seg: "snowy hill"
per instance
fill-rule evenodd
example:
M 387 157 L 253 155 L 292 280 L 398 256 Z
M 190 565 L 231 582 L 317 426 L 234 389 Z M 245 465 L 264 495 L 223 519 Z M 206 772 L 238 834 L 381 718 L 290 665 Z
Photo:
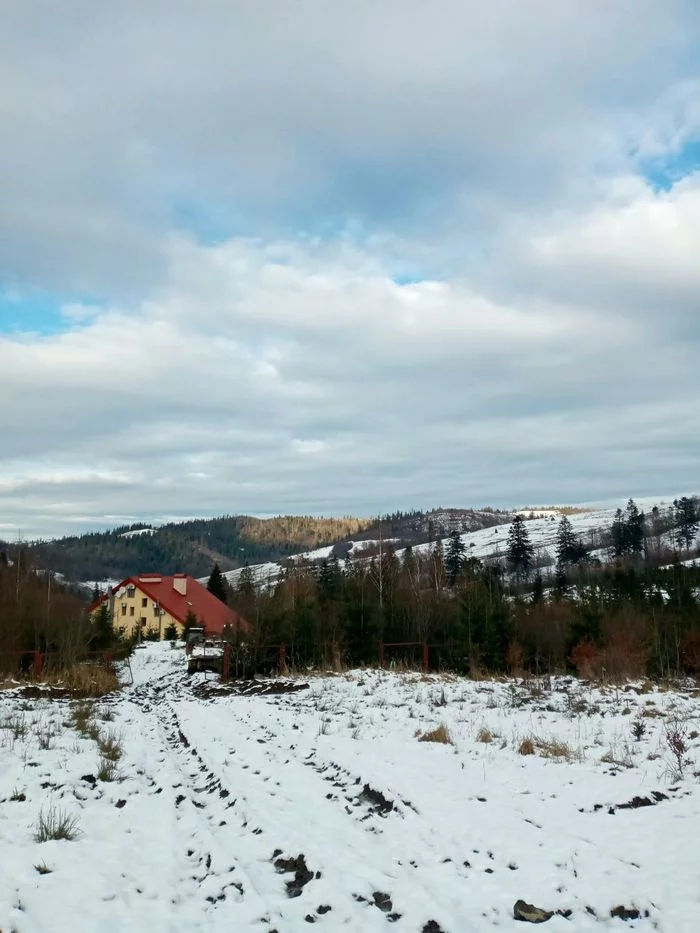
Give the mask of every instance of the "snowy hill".
M 535 549 L 536 561 L 542 566 L 554 563 L 556 554 L 556 537 L 559 520 L 565 511 L 575 534 L 580 537 L 591 556 L 605 559 L 604 541 L 615 516 L 616 507 L 600 509 L 582 510 L 534 510 L 528 509 L 518 513 L 526 517 L 526 526 L 530 540 Z M 484 561 L 504 559 L 512 521 L 505 521 L 501 524 L 462 533 L 460 537 L 465 546 L 467 556 Z M 353 561 L 377 554 L 379 547 L 395 546 L 398 540 L 394 538 L 374 539 L 350 542 L 346 552 Z M 262 564 L 252 564 L 250 568 L 257 585 L 271 585 L 283 574 L 283 564 L 279 562 L 267 562 Z M 336 545 L 305 552 L 288 560 L 317 563 L 328 559 L 334 551 L 339 552 Z M 436 545 L 434 540 L 411 546 L 415 554 L 426 554 Z M 237 569 L 223 574 L 230 585 L 235 586 L 242 569 Z M 648 507 L 658 504 L 660 508 L 667 509 L 667 504 L 651 500 Z M 405 554 L 405 548 L 400 547 L 395 550 L 399 558 Z M 449 537 L 439 537 L 445 548 Z

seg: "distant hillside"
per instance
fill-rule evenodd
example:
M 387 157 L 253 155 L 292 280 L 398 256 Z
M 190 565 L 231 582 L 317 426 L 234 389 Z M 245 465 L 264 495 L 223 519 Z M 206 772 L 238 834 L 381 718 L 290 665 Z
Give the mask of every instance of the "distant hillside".
M 142 572 L 172 573 L 182 571 L 201 577 L 207 575 L 216 561 L 224 573 L 245 565 L 280 561 L 290 556 L 349 541 L 367 542 L 369 546 L 379 538 L 392 539 L 397 547 L 420 544 L 444 537 L 454 530 L 467 532 L 502 524 L 510 519 L 509 513 L 491 510 L 436 509 L 430 511 L 397 512 L 379 519 L 343 518 L 322 518 L 307 516 L 282 516 L 266 519 L 244 516 L 228 516 L 207 520 L 199 519 L 153 527 L 140 523 L 119 527 L 110 531 L 31 543 L 25 546 L 36 568 L 59 572 L 72 581 L 115 579 Z M 0 550 L 14 551 L 15 545 L 0 542 Z
M 329 544 L 348 536 L 362 532 L 369 522 L 358 518 L 317 518 L 306 516 L 282 516 L 265 520 L 246 516 L 227 516 L 210 520 L 194 520 L 152 528 L 142 523 L 117 528 L 111 531 L 31 543 L 24 545 L 36 567 L 59 572 L 72 581 L 114 579 L 142 572 L 161 572 L 166 574 L 182 571 L 198 576 L 209 573 L 215 561 L 224 570 L 236 569 L 246 562 L 254 563 L 281 559 L 290 555 Z M 12 554 L 16 545 L 0 542 L 0 549 Z

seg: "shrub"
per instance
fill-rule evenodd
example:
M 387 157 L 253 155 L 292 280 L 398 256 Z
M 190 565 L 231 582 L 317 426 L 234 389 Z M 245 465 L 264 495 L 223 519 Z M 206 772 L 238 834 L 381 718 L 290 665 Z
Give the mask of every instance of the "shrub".
M 422 742 L 428 742 L 453 745 L 453 741 L 446 725 L 442 724 L 434 730 L 418 734 L 418 740 Z
M 687 726 L 684 721 L 678 718 L 668 720 L 664 733 L 664 738 L 669 754 L 669 760 L 667 770 L 671 781 L 675 783 L 683 779 L 685 773 L 688 731 Z
M 51 840 L 74 840 L 79 836 L 78 819 L 55 807 L 50 807 L 46 812 L 40 811 L 34 834 L 34 841 L 41 843 Z
M 477 742 L 488 744 L 492 742 L 494 737 L 492 732 L 486 727 L 482 727 L 479 731 L 476 738 Z
M 569 657 L 569 661 L 575 669 L 579 677 L 590 679 L 596 676 L 600 669 L 601 653 L 600 649 L 590 641 L 582 641 L 574 646 Z
M 646 724 L 642 718 L 638 718 L 632 721 L 631 727 L 633 738 L 634 736 L 635 741 L 640 742 L 646 733 L 647 729 Z
M 563 759 L 570 761 L 574 756 L 573 752 L 568 744 L 560 740 L 556 739 L 547 741 L 538 739 L 537 744 L 541 752 L 542 756 L 548 758 Z
M 523 756 L 534 755 L 535 753 L 535 743 L 531 737 L 525 737 L 521 742 L 518 748 L 518 753 Z

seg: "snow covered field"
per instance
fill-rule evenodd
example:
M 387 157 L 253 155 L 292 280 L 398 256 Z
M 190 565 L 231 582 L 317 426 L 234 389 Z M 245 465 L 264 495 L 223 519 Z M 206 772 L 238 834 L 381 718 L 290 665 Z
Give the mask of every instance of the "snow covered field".
M 0 930 L 27 933 L 250 931 L 293 933 L 315 923 L 327 931 L 418 931 L 456 933 L 523 930 L 512 909 L 519 898 L 555 912 L 545 928 L 555 933 L 626 929 L 627 922 L 610 914 L 617 907 L 640 911 L 634 930 L 695 933 L 700 925 L 700 739 L 700 697 L 696 688 L 666 692 L 649 687 L 597 690 L 566 678 L 538 684 L 480 682 L 372 670 L 310 678 L 308 688 L 288 693 L 227 693 L 201 674 L 187 680 L 182 650 L 149 643 L 132 658 L 134 685 L 97 703 L 87 725 L 68 701 L 30 698 L 13 691 L 0 692 Z M 53 808 L 77 819 L 77 839 L 39 842 L 33 838 L 40 817 Z M 122 746 L 113 781 L 102 781 L 99 739 L 105 751 Z M 679 776 L 665 734 L 674 727 L 686 734 Z M 419 737 L 444 725 L 453 744 L 419 741 Z

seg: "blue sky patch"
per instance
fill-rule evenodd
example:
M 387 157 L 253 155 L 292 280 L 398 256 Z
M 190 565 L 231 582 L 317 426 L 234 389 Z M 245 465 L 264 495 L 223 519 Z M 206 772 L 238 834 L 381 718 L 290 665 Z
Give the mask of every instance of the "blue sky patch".
M 643 160 L 641 166 L 645 176 L 657 190 L 668 191 L 679 181 L 700 169 L 700 138 L 688 143 L 680 150 L 661 159 Z
M 32 333 L 48 336 L 63 332 L 75 326 L 76 319 L 63 313 L 62 309 L 71 304 L 89 305 L 94 303 L 82 296 L 58 296 L 43 292 L 26 293 L 11 291 L 0 291 L 0 334 L 9 334 Z

